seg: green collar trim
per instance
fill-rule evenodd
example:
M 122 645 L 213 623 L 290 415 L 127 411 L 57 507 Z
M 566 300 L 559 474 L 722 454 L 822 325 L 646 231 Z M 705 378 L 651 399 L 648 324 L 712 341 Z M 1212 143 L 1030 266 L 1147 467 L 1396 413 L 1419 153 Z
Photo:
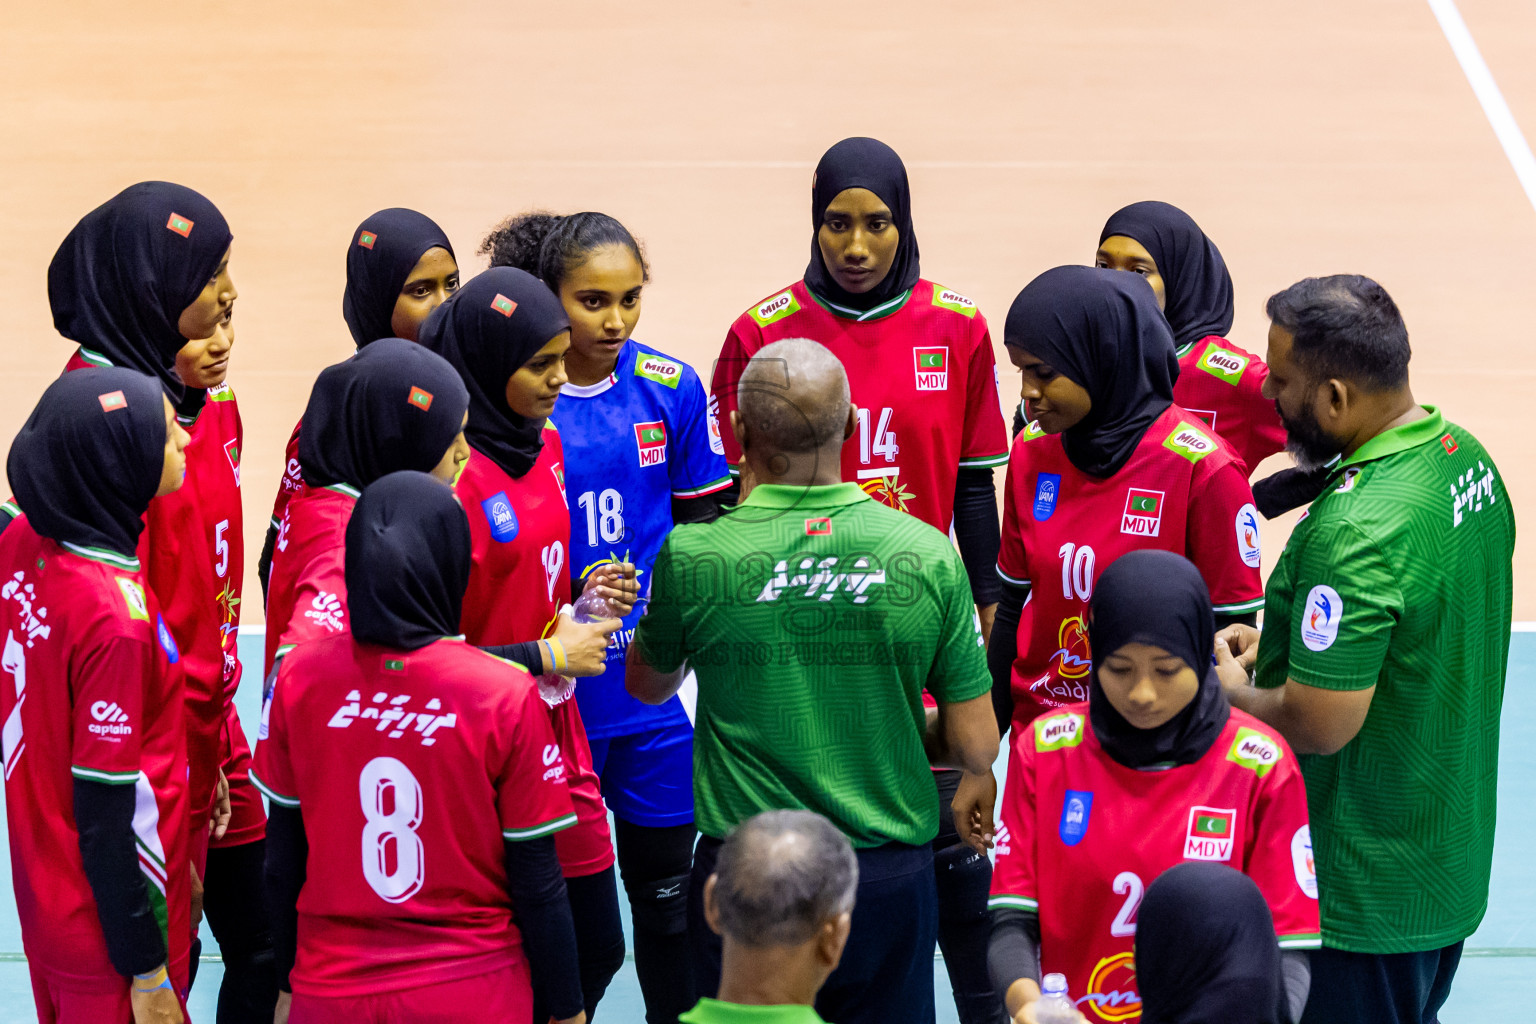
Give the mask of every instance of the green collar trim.
M 1176 348 L 1176 358 L 1183 359 L 1195 347 L 1196 341 L 1187 342 L 1183 345 Z
M 871 499 L 856 483 L 842 482 L 837 484 L 812 486 L 760 484 L 754 487 L 740 506 L 747 506 L 778 509 L 802 508 L 807 510 L 846 506 Z
M 112 367 L 114 364 L 104 355 L 89 349 L 82 345 L 78 347 L 78 353 L 84 361 L 98 367 Z
M 345 483 L 339 482 L 331 485 L 325 485 L 322 489 L 332 491 L 346 496 L 355 500 L 360 497 L 360 489 Z
M 1446 422 L 1439 408 L 1425 403 L 1422 407 L 1428 415 L 1372 437 L 1350 456 L 1337 464 L 1336 471 L 1352 466 L 1379 459 L 1440 439 L 1447 431 Z
M 73 554 L 87 559 L 131 572 L 139 572 L 142 564 L 136 556 L 130 557 L 107 549 L 88 547 L 65 541 L 60 546 Z
M 813 300 L 838 317 L 863 323 L 879 319 L 897 312 L 910 299 L 913 289 L 908 289 L 889 300 L 867 311 L 860 311 L 834 303 L 817 293 L 807 285 L 806 290 Z

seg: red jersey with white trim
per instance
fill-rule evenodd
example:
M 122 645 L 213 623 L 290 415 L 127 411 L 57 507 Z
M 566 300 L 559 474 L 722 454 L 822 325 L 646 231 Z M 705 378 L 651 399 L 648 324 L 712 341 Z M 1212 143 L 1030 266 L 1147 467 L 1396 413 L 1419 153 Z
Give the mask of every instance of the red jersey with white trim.
M 1174 404 L 1153 423 L 1126 464 L 1111 477 L 1101 479 L 1081 472 L 1068 459 L 1060 436 L 1043 434 L 1033 422 L 1015 440 L 1007 477 L 998 572 L 1006 582 L 1032 587 L 1018 627 L 1018 654 L 1011 672 L 1016 724 L 1026 722 L 1044 710 L 1087 698 L 1090 661 L 1086 623 L 1088 603 L 1100 572 L 1131 550 L 1160 549 L 1183 555 L 1200 569 L 1219 613 L 1242 614 L 1262 608 L 1258 519 L 1244 467 L 1234 451 L 1197 419 Z
M 185 725 L 179 652 L 153 592 L 147 589 L 139 560 L 108 551 L 61 544 L 38 535 L 23 514 L 0 535 L 0 717 L 3 721 L 3 759 L 13 878 L 26 955 L 53 975 L 88 984 L 125 985 L 110 962 L 94 896 L 83 868 L 73 808 L 73 779 L 131 787 L 136 794 L 135 831 L 139 862 L 167 947 L 175 986 L 184 992 L 191 934 Z
M 244 563 L 240 468 L 244 432 L 234 392 L 224 383 L 211 389 L 195 421 L 183 425 L 189 434 L 184 484 L 179 490 L 151 501 L 137 552 L 145 567 L 148 585 L 161 601 L 164 616 L 179 649 L 186 682 L 191 809 L 194 819 L 205 817 L 212 804 L 219 768 L 227 753 L 222 735 L 242 672 L 237 650 Z M 109 363 L 98 355 L 81 349 L 70 359 L 65 371 Z
M 304 641 L 348 632 L 345 573 L 345 533 L 359 493 L 349 485 L 341 484 L 317 488 L 304 487 L 286 506 L 273 553 L 267 600 L 264 675 L 270 672 L 276 658 Z
M 339 636 L 308 642 L 285 657 L 267 701 L 252 776 L 273 803 L 302 810 L 309 847 L 305 884 L 300 892 L 297 957 L 290 979 L 297 995 L 351 997 L 428 986 L 502 969 L 523 960 L 522 939 L 513 919 L 504 860 L 504 841 L 536 839 L 573 825 L 575 818 L 564 778 L 564 762 L 533 680 L 522 668 L 449 637 L 414 651 L 397 651 Z
M 1035 910 L 1040 916 L 1042 972 L 1063 973 L 1079 1009 L 1090 1021 L 1129 1024 L 1141 1018 L 1133 955 L 1137 910 L 1146 889 L 1163 871 L 1187 859 L 1224 863 L 1252 878 L 1266 899 L 1282 949 L 1317 949 L 1321 944 L 1318 903 L 1304 782 L 1293 754 L 1279 733 L 1235 708 L 1214 745 L 1196 763 L 1159 770 L 1135 770 L 1117 763 L 1103 750 L 1089 723 L 1086 701 L 1040 716 L 1013 736 L 997 837 L 989 907 Z
M 560 608 L 569 603 L 569 555 L 570 525 L 564 480 L 563 449 L 555 426 L 546 424 L 540 456 L 531 470 L 516 480 L 485 455 L 473 449 L 454 486 L 470 522 L 473 564 L 460 622 L 468 643 L 486 647 L 541 639 L 554 632 Z M 555 837 L 565 877 L 579 877 L 607 869 L 615 860 L 598 779 L 574 691 L 549 708 L 550 720 L 565 757 L 568 781 L 579 824 Z
M 299 461 L 299 443 L 302 420 L 295 425 L 285 448 L 285 464 L 270 521 L 273 526 L 281 527 L 283 514 L 290 501 L 304 489 L 304 484 Z
M 986 321 L 972 300 L 921 278 L 910 292 L 860 319 L 837 315 L 818 301 L 800 280 L 741 315 L 731 327 L 714 371 L 711 392 L 717 402 L 726 459 L 734 471 L 742 456 L 730 427 L 730 413 L 738 408 L 737 385 L 748 361 L 765 345 L 788 338 L 809 338 L 824 345 L 843 362 L 858 413 L 858 433 L 842 448 L 842 479 L 857 484 L 878 501 L 914 515 L 945 533 L 951 529 L 958 468 L 1004 466 L 1008 457 L 1008 438 L 1001 411 L 993 349 Z
M 1174 402 L 1210 426 L 1235 448 L 1251 474 L 1263 459 L 1284 449 L 1286 434 L 1273 402 L 1263 397 L 1261 388 L 1270 371 L 1262 359 L 1220 336 L 1212 335 L 1191 344 L 1178 352 L 1180 373 L 1173 390 Z

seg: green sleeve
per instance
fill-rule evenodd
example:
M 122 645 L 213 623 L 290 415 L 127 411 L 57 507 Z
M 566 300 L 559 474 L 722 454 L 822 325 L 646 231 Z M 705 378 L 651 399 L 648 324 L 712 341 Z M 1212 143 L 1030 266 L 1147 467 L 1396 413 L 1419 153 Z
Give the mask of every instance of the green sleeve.
M 638 624 L 632 642 L 639 650 L 646 663 L 659 672 L 672 672 L 685 660 L 683 614 L 687 596 L 680 589 L 673 542 L 670 535 L 661 548 L 653 565 L 650 598 L 646 612 Z
M 938 646 L 927 678 L 926 689 L 940 703 L 958 703 L 990 693 L 991 679 L 987 669 L 981 633 L 968 577 L 958 556 L 947 544 L 942 551 L 943 561 L 933 574 L 941 619 L 937 632 Z
M 1317 525 L 1308 535 L 1295 568 L 1291 613 L 1288 676 L 1302 684 L 1330 690 L 1361 690 L 1377 684 L 1394 630 L 1405 606 L 1395 572 L 1375 540 L 1351 522 L 1341 521 Z

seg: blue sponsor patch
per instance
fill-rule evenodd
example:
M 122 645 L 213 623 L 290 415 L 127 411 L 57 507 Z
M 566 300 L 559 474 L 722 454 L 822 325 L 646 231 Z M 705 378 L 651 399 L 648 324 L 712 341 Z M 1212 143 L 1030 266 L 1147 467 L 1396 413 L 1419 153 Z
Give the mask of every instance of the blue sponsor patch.
M 1089 824 L 1090 814 L 1094 795 L 1092 791 L 1080 791 L 1067 789 L 1065 793 L 1059 831 L 1063 843 L 1068 846 L 1076 846 L 1084 837 Z
M 163 616 L 157 615 L 156 631 L 158 640 L 167 657 L 170 664 L 176 664 L 179 660 L 179 651 L 172 635 L 164 621 Z
M 481 506 L 490 527 L 491 535 L 494 540 L 504 543 L 512 541 L 517 535 L 519 528 L 518 520 L 504 490 L 483 501 Z
M 1061 478 L 1059 474 L 1042 472 L 1038 474 L 1033 511 L 1034 519 L 1041 522 L 1048 520 L 1055 511 L 1060 489 Z

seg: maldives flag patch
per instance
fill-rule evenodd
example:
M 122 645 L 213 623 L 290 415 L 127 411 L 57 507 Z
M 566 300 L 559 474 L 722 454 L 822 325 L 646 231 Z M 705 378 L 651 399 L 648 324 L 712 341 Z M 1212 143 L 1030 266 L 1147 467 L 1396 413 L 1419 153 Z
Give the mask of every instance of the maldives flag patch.
M 1458 449 L 1458 444 L 1451 433 L 1444 434 L 1440 440 L 1445 451 L 1449 454 L 1454 454 Z
M 810 536 L 830 536 L 832 532 L 832 526 L 830 518 L 823 517 L 819 518 L 808 518 L 804 521 L 805 527 L 805 535 Z
M 947 372 L 948 347 L 939 347 L 914 347 L 915 385 L 917 391 L 942 391 L 948 389 Z
M 1233 849 L 1236 811 L 1196 805 L 1190 808 L 1184 856 L 1187 860 L 1230 861 Z
M 403 659 L 395 658 L 384 658 L 383 667 L 386 671 L 395 672 L 403 672 L 405 668 L 405 664 Z
M 189 237 L 191 231 L 194 225 L 193 221 L 173 212 L 167 221 L 166 228 L 184 237 Z
M 1120 532 L 1124 534 L 1154 538 L 1159 537 L 1163 502 L 1166 492 L 1129 487 Z
M 503 315 L 510 318 L 517 307 L 517 303 L 503 295 L 499 293 L 494 297 L 490 307 Z
M 240 480 L 240 456 L 239 443 L 238 439 L 232 439 L 225 443 L 224 449 L 232 468 L 236 484 L 239 486 Z
M 371 250 L 374 246 L 377 239 L 376 234 L 365 229 L 359 231 L 358 245 Z
M 656 466 L 665 463 L 667 438 L 665 423 L 661 421 L 653 421 L 634 425 L 640 467 Z
M 108 412 L 126 408 L 126 399 L 124 393 L 120 390 L 99 395 L 98 399 L 103 410 Z
M 408 398 L 408 403 L 425 411 L 429 410 L 433 400 L 433 394 L 418 387 L 413 386 L 410 391 Z

